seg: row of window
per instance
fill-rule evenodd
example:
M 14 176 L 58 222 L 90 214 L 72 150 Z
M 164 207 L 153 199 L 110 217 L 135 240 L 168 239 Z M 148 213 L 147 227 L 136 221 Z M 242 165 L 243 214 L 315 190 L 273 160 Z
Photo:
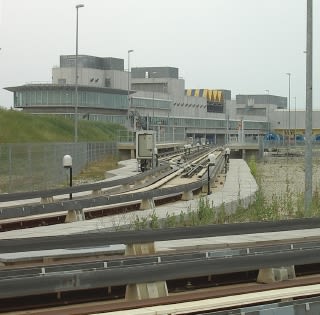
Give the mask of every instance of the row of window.
M 192 128 L 218 129 L 227 129 L 227 124 L 225 120 L 194 119 L 190 118 L 182 118 L 160 117 L 148 117 L 150 126 L 156 126 L 160 125 L 162 126 Z M 125 125 L 127 120 L 127 116 L 115 115 L 107 115 L 91 114 L 89 119 L 96 120 L 105 120 L 111 122 L 120 124 Z M 247 130 L 267 130 L 267 122 L 244 121 L 244 128 Z M 231 121 L 230 119 L 228 128 L 231 130 L 238 130 L 239 125 L 239 121 Z
M 14 107 L 22 107 L 38 105 L 55 105 L 59 106 L 74 105 L 76 102 L 76 94 L 74 90 L 30 90 L 28 91 L 14 92 Z M 127 99 L 127 95 L 123 95 L 83 91 L 78 91 L 78 106 L 97 106 L 105 108 L 123 109 L 127 109 L 128 100 Z M 144 99 L 132 98 L 132 106 L 137 107 L 150 108 L 154 108 L 168 110 L 170 109 L 171 101 L 167 100 L 151 99 Z
M 38 105 L 53 105 L 62 106 L 73 105 L 76 103 L 75 92 L 74 90 L 31 90 L 27 91 L 18 91 L 14 93 L 14 107 L 22 107 Z M 79 106 L 108 108 L 113 109 L 127 109 L 127 95 L 123 95 L 83 91 L 78 91 L 78 102 Z M 165 125 L 177 127 L 206 128 L 224 129 L 227 125 L 226 120 L 201 119 L 170 117 L 154 117 L 150 118 L 150 125 Z M 171 101 L 167 100 L 149 99 L 137 99 L 133 98 L 132 101 L 134 107 L 141 107 L 163 109 L 170 109 Z M 106 120 L 124 125 L 125 125 L 127 117 L 123 116 L 90 114 L 90 119 L 99 120 Z M 244 124 L 246 129 L 258 130 L 267 128 L 267 122 L 245 121 Z M 237 129 L 239 126 L 239 122 L 230 120 L 229 123 L 229 129 Z
M 72 105 L 76 104 L 76 94 L 74 90 L 31 90 L 27 91 L 18 91 L 14 93 L 14 107 L 22 107 L 38 105 L 55 105 L 59 106 Z M 78 106 L 95 106 L 106 108 L 123 109 L 127 109 L 127 96 L 125 95 L 111 94 L 95 92 L 83 91 L 78 91 Z
M 178 128 L 181 127 L 185 128 L 190 127 L 190 128 L 221 129 L 226 129 L 226 121 L 222 120 L 215 120 L 201 119 L 203 120 L 195 119 L 177 118 L 165 117 L 149 117 L 149 122 L 150 126 L 165 126 Z M 90 114 L 89 119 L 99 121 L 106 121 L 122 125 L 126 125 L 127 120 L 127 116 L 119 115 L 108 115 L 94 114 Z M 267 130 L 267 122 L 244 121 L 244 128 L 247 130 Z M 238 130 L 239 121 L 229 121 L 229 130 Z M 64 116 L 74 116 L 71 114 L 67 114 Z
M 170 104 L 171 106 L 172 101 L 168 100 L 152 99 L 148 99 L 132 98 L 132 106 L 139 108 L 154 108 L 168 110 L 170 109 Z

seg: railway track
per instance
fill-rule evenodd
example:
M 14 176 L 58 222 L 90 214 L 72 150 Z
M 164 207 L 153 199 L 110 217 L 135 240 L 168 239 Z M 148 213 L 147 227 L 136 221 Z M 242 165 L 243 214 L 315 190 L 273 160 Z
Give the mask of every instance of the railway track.
M 79 262 L 75 258 L 59 264 L 52 262 L 36 266 L 15 268 L 11 267 L 5 267 L 0 270 L 0 305 L 6 305 L 6 310 L 18 309 L 14 305 L 21 305 L 25 308 L 36 308 L 34 296 L 41 302 L 37 306 L 57 305 L 90 301 L 119 299 L 123 297 L 124 287 L 126 283 L 146 282 L 150 277 L 154 280 L 167 280 L 171 292 L 180 292 L 220 286 L 224 288 L 228 285 L 256 281 L 258 270 L 265 267 L 277 265 L 296 265 L 296 273 L 298 277 L 311 275 L 319 281 L 318 275 L 320 267 L 318 250 L 319 246 L 318 240 L 313 242 L 300 242 L 289 244 L 266 245 L 232 249 L 228 248 L 199 252 L 191 252 L 133 257 L 113 257 L 100 261 L 96 258 Z M 159 265 L 160 271 L 157 276 L 157 269 Z M 30 261 L 26 252 L 26 261 Z M 302 282 L 309 285 L 314 282 Z M 295 283 L 296 279 L 289 284 Z M 142 273 L 138 272 L 140 267 Z M 29 300 L 32 305 L 27 304 Z M 242 261 L 246 261 L 244 266 Z
M 76 270 L 83 274 L 89 272 L 98 272 L 100 267 L 96 265 L 99 259 L 98 257 L 92 257 L 79 262 L 74 258 L 70 257 L 67 261 L 59 265 L 53 261 L 48 264 L 39 263 L 31 265 L 29 269 L 21 268 L 3 267 L 0 273 L 0 285 L 4 285 L 0 292 L 9 293 L 11 284 L 17 288 L 17 278 L 21 277 L 21 289 L 25 294 L 12 296 L 8 295 L 0 297 L 0 311 L 13 311 L 17 314 L 88 314 L 123 310 L 124 314 L 130 314 L 130 310 L 137 308 L 144 314 L 144 308 L 157 305 L 164 305 L 170 310 L 170 303 L 182 303 L 222 296 L 228 297 L 241 294 L 258 292 L 262 295 L 267 295 L 270 290 L 284 288 L 315 285 L 319 283 L 319 275 L 320 264 L 317 259 L 318 255 L 317 242 L 312 250 L 300 242 L 297 252 L 302 257 L 293 255 L 297 260 L 289 260 L 291 253 L 287 251 L 288 243 L 278 250 L 277 265 L 282 258 L 284 266 L 293 263 L 296 267 L 297 278 L 289 281 L 268 285 L 255 283 L 257 272 L 257 267 L 266 266 L 264 262 L 269 261 L 268 255 L 274 255 L 276 251 L 269 248 L 266 253 L 266 246 L 262 249 L 229 250 L 209 251 L 202 253 L 205 260 L 224 257 L 223 268 L 227 266 L 233 256 L 239 256 L 241 252 L 252 255 L 255 259 L 263 258 L 252 263 L 255 267 L 247 267 L 243 270 L 238 270 L 239 263 L 230 265 L 230 269 L 223 272 L 213 265 L 208 269 L 199 261 L 201 254 L 195 252 L 192 258 L 184 259 L 188 265 L 186 269 L 195 271 L 183 276 L 181 265 L 177 256 L 154 256 L 146 257 L 148 263 L 142 263 L 143 274 L 139 275 L 137 279 L 143 280 L 143 275 L 147 276 L 146 281 L 156 274 L 154 270 L 148 275 L 148 266 L 155 266 L 166 260 L 174 264 L 174 269 L 178 270 L 177 278 L 167 280 L 170 297 L 130 302 L 123 300 L 125 289 L 125 285 L 118 282 L 112 283 L 107 281 L 101 286 L 95 287 L 91 285 L 81 288 L 76 283 L 83 283 L 83 279 L 78 278 Z M 156 190 L 168 183 L 167 175 L 176 178 L 175 172 L 181 176 L 185 171 L 187 161 L 182 162 L 178 155 L 172 158 L 177 162 L 170 162 L 175 168 L 166 174 L 162 173 L 161 180 L 154 176 L 151 181 L 143 183 L 140 187 L 131 183 L 132 187 L 111 187 L 109 192 L 122 195 L 126 194 L 140 193 L 146 184 L 151 190 Z M 71 283 L 73 289 L 62 291 L 44 291 L 36 294 L 26 295 L 27 290 L 23 290 L 23 285 L 28 285 L 30 279 L 36 277 L 42 277 L 46 283 L 50 283 L 55 276 L 60 277 L 62 273 L 64 284 Z M 116 270 L 125 265 L 134 268 L 141 265 L 141 258 L 131 258 L 131 263 L 122 257 L 106 257 L 101 262 L 103 270 L 113 264 Z M 207 153 L 199 156 L 187 164 L 192 166 L 188 170 L 190 178 L 202 178 L 205 174 Z M 166 275 L 170 273 L 167 265 L 161 273 Z M 114 276 L 118 279 L 124 276 L 124 271 L 120 271 L 121 276 Z M 192 266 L 193 262 L 198 263 L 195 270 Z M 192 253 L 181 253 L 186 257 Z M 43 309 L 38 308 L 46 306 L 51 308 Z M 291 250 L 296 246 L 289 245 Z M 214 268 L 214 272 L 210 272 L 210 268 Z M 37 287 L 37 285 L 30 285 L 29 287 Z M 61 307 L 68 303 L 68 307 Z M 109 209 L 114 208 L 111 204 Z
M 174 155 L 170 157 L 171 161 L 163 163 L 158 170 L 141 174 L 133 178 L 129 178 L 109 182 L 62 189 L 40 192 L 20 193 L 9 195 L 0 195 L 0 231 L 5 231 L 22 228 L 64 223 L 68 209 L 79 210 L 84 209 L 84 215 L 86 220 L 103 216 L 127 212 L 138 209 L 142 199 L 154 199 L 156 204 L 162 204 L 166 202 L 171 202 L 179 199 L 184 191 L 189 189 L 195 191 L 201 189 L 205 182 L 204 178 L 194 178 L 193 183 L 189 183 L 183 186 L 172 188 L 162 188 L 166 184 L 183 174 L 195 160 L 195 163 L 205 163 L 208 153 L 214 150 L 198 150 L 184 156 L 184 163 L 177 163 L 177 156 L 181 161 L 180 155 Z M 72 200 L 64 199 L 45 204 L 35 203 L 19 204 L 18 206 L 8 207 L 1 205 L 1 201 L 18 200 L 19 197 L 28 199 L 37 196 L 51 196 L 63 193 L 69 194 L 71 192 L 75 193 L 89 191 L 91 188 L 95 195 L 87 195 L 75 197 Z M 216 171 L 216 175 L 221 171 L 222 167 L 222 161 Z
M 256 282 L 257 271 L 241 273 L 234 273 L 218 276 L 178 279 L 180 280 L 167 281 L 169 296 L 154 299 L 134 301 L 128 301 L 124 299 L 125 293 L 125 286 L 121 286 L 98 289 L 88 289 L 84 291 L 63 293 L 61 294 L 51 294 L 23 297 L 19 297 L 1 300 L 0 312 L 11 312 L 16 315 L 23 314 L 40 314 L 44 315 L 55 314 L 63 315 L 82 314 L 84 315 L 115 311 L 141 309 L 153 306 L 166 305 L 168 306 L 173 304 L 198 301 L 217 298 L 228 297 L 231 301 L 233 296 L 259 292 L 260 297 L 272 290 L 277 290 L 287 288 L 295 288 L 303 286 L 307 286 L 318 285 L 320 280 L 319 275 L 319 266 L 313 269 L 317 274 L 310 275 L 310 268 L 305 266 L 299 266 L 300 270 L 299 276 L 295 279 L 288 281 L 269 284 L 262 284 Z M 278 296 L 276 300 L 281 301 L 282 296 Z M 271 301 L 275 302 L 276 298 Z

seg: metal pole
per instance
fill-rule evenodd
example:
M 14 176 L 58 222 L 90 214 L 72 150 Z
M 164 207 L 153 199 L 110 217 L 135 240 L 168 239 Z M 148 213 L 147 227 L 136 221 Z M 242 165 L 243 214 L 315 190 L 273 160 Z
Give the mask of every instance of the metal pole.
M 294 133 L 294 143 L 296 147 L 296 97 L 294 97 L 295 103 L 295 118 Z
M 153 103 L 152 101 L 153 105 L 153 125 L 154 123 L 154 89 L 153 92 Z M 154 128 L 153 126 L 152 130 Z
M 76 48 L 75 67 L 75 93 L 76 99 L 75 108 L 74 127 L 74 142 L 78 142 L 78 104 L 79 100 L 78 95 L 78 9 L 85 6 L 82 4 L 78 4 L 80 5 L 76 5 Z
M 129 122 L 129 114 L 131 107 L 130 89 L 131 88 L 130 83 L 130 53 L 134 51 L 135 50 L 128 50 L 128 81 L 127 94 L 128 110 L 128 124 Z M 129 124 L 129 127 L 131 127 L 131 124 Z
M 310 215 L 312 203 L 312 104 L 312 99 L 313 95 L 312 90 L 313 77 L 312 72 L 312 64 L 313 42 L 313 29 L 312 25 L 313 21 L 313 0 L 307 0 L 307 40 L 306 63 L 306 123 L 305 121 L 306 129 L 305 134 L 306 138 L 305 159 L 305 215 L 308 216 Z
M 152 91 L 153 89 L 152 93 L 153 91 L 153 103 L 152 101 L 153 105 L 153 123 L 152 127 L 153 125 L 152 129 L 154 130 L 154 86 L 153 86 Z M 154 83 L 154 78 L 153 75 L 158 73 L 156 72 L 151 72 L 151 77 L 153 78 L 152 82 L 153 84 L 154 85 L 155 81 Z
M 208 179 L 207 187 L 208 185 L 207 190 L 207 195 L 210 195 L 211 194 L 210 183 L 210 162 L 207 167 Z
M 270 102 L 269 89 L 266 89 L 265 91 L 267 95 L 267 123 L 268 125 L 267 124 L 268 131 L 267 129 L 269 135 L 270 133 L 270 123 L 269 112 Z
M 69 186 L 72 187 L 72 167 L 70 167 L 70 175 L 69 182 Z M 72 200 L 72 193 L 69 194 L 69 199 Z
M 289 109 L 288 126 L 288 131 L 289 135 L 288 142 L 288 146 L 290 146 L 291 136 L 291 127 L 290 122 L 291 106 L 291 73 L 286 73 L 288 76 L 288 105 Z

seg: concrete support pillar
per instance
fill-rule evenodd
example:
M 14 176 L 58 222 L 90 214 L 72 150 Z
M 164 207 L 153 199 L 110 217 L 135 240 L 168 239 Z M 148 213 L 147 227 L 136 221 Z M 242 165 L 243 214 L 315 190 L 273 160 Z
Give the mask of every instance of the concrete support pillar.
M 103 193 L 101 189 L 96 189 L 98 190 L 93 190 L 92 193 L 93 196 L 101 196 Z
M 204 193 L 208 193 L 208 185 L 206 184 L 207 185 L 203 185 L 201 190 L 203 194 Z M 211 181 L 210 183 L 210 192 L 211 190 Z
M 139 181 L 136 182 L 136 185 L 144 185 L 146 182 L 148 176 L 144 178 L 139 180 Z
M 242 149 L 242 159 L 244 159 L 245 161 L 246 155 L 246 150 L 244 149 Z
M 54 198 L 52 196 L 50 197 L 41 197 L 41 199 L 40 203 L 43 204 L 53 203 L 54 202 Z
M 147 283 L 131 284 L 127 285 L 126 289 L 125 300 L 140 300 L 154 298 L 164 297 L 168 296 L 168 291 L 167 286 L 165 281 L 158 281 L 156 282 Z
M 132 244 L 127 244 L 126 247 L 125 252 L 125 256 L 137 256 L 151 254 L 155 254 L 155 246 L 153 241 L 152 243 L 148 243 Z
M 193 191 L 184 191 L 182 195 L 181 200 L 186 201 L 193 200 L 194 198 Z
M 131 149 L 130 151 L 130 155 L 131 159 L 135 159 L 136 158 L 135 149 Z
M 295 274 L 295 270 L 294 266 L 288 266 L 290 267 L 272 268 L 268 268 L 260 269 L 258 275 L 257 282 L 261 283 L 265 283 L 267 284 L 286 280 L 293 279 L 297 276 Z
M 128 300 L 139 300 L 153 298 L 163 297 L 168 296 L 168 291 L 166 281 L 155 281 L 157 282 L 144 283 L 130 284 L 126 286 L 126 290 L 125 299 Z M 155 250 L 154 242 L 150 243 L 132 244 L 126 245 L 125 256 L 136 256 L 154 254 Z
M 155 208 L 155 204 L 153 198 L 151 199 L 143 199 L 141 202 L 140 206 L 140 210 L 144 210 L 153 209 Z
M 83 210 L 83 209 L 79 210 L 69 210 L 67 215 L 65 219 L 65 223 L 77 222 L 78 221 L 83 221 L 85 220 L 85 216 Z
M 122 185 L 122 190 L 126 191 L 130 189 L 130 184 L 126 184 Z

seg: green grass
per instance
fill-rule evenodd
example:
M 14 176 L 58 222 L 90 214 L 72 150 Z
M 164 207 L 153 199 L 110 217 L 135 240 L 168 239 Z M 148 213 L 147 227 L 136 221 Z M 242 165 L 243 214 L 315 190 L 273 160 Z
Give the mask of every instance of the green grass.
M 34 115 L 12 110 L 0 109 L 0 143 L 23 143 L 54 142 L 74 142 L 74 120 L 52 115 Z M 125 128 L 116 124 L 104 122 L 99 122 L 83 120 L 79 120 L 78 131 L 79 142 L 84 141 L 93 142 L 117 140 L 117 136 L 120 131 L 125 130 Z
M 104 159 L 97 161 L 89 163 L 87 167 L 81 171 L 79 175 L 75 177 L 75 181 L 76 180 L 84 182 L 89 180 L 90 181 L 96 181 L 105 179 L 105 175 L 106 171 L 113 170 L 117 168 L 118 168 L 118 161 L 117 157 L 113 156 L 109 156 Z

